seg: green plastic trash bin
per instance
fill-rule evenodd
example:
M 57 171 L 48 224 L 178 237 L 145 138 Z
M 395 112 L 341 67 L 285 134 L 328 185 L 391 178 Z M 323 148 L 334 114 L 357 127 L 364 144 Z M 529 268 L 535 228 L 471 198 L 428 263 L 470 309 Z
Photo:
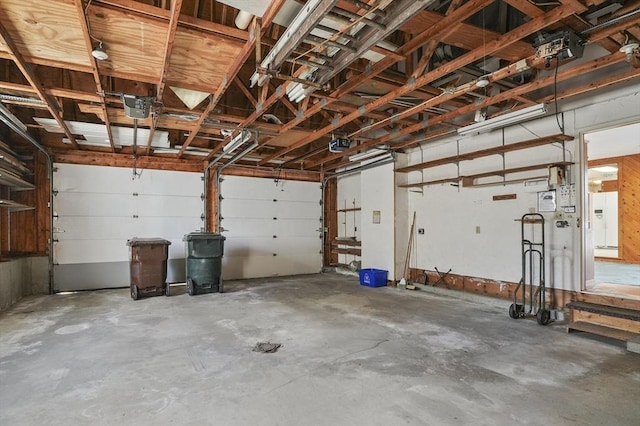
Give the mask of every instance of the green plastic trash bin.
M 130 249 L 130 286 L 132 299 L 136 301 L 139 297 L 146 296 L 154 296 L 164 294 L 167 275 L 167 269 L 168 247 L 172 242 L 159 238 L 132 238 L 126 242 Z
M 186 269 L 187 291 L 188 295 L 217 292 L 223 293 L 222 266 L 222 260 L 224 249 L 224 243 L 225 237 L 217 233 L 199 232 L 194 232 L 184 236 L 186 255 Z

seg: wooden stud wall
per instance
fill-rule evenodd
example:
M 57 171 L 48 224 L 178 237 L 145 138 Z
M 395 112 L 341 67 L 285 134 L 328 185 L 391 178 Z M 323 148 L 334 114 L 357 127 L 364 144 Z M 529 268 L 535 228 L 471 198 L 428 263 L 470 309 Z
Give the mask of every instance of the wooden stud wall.
M 33 171 L 33 182 L 36 186 L 36 190 L 16 191 L 11 192 L 11 199 L 16 202 L 35 207 L 31 210 L 19 211 L 9 213 L 3 209 L 0 225 L 0 233 L 2 241 L 0 248 L 0 255 L 9 256 L 28 254 L 46 255 L 48 251 L 48 245 L 50 221 L 49 200 L 49 182 L 47 161 L 42 153 L 34 153 L 34 159 L 27 162 L 27 166 Z
M 337 216 L 337 179 L 329 179 L 326 183 L 323 189 L 324 193 L 324 205 L 323 205 L 325 221 L 324 226 L 326 232 L 324 232 L 323 253 L 323 266 L 327 266 L 338 263 L 338 253 L 332 249 L 332 243 L 337 236 L 338 225 Z
M 618 261 L 626 263 L 640 263 L 640 217 L 637 212 L 640 211 L 640 154 L 626 156 L 600 159 L 589 161 L 589 167 L 617 163 L 618 167 L 618 179 L 615 183 L 617 187 L 619 208 L 619 255 L 619 259 L 613 261 Z M 607 191 L 616 189 L 609 187 Z M 604 181 L 602 190 L 605 191 Z
M 619 226 L 621 249 L 621 256 L 624 262 L 629 263 L 640 263 L 640 215 L 637 213 L 640 212 L 640 154 L 622 157 L 618 162 L 619 168 L 618 184 L 619 192 Z

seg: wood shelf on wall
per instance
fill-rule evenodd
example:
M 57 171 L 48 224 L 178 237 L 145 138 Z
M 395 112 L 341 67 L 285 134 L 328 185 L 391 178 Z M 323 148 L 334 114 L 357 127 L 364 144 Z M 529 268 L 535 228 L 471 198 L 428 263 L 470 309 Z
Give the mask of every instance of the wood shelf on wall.
M 0 199 L 0 208 L 8 208 L 10 213 L 11 212 L 30 210 L 34 210 L 34 207 L 26 205 L 9 200 Z
M 446 157 L 417 164 L 399 168 L 394 171 L 404 173 L 421 170 L 447 164 L 456 163 L 499 154 L 540 146 L 553 143 L 571 141 L 575 137 L 561 134 L 548 136 L 524 141 L 480 150 L 448 157 Z
M 25 181 L 15 175 L 3 170 L 0 170 L 0 185 L 8 186 L 12 191 L 31 190 L 35 189 L 36 187 L 35 185 Z
M 339 239 L 334 239 L 331 244 L 331 249 L 332 253 L 353 255 L 360 256 L 361 254 L 361 242 L 354 239 L 341 239 L 337 238 Z M 345 247 L 339 247 L 341 246 L 347 246 Z
M 396 169 L 396 172 L 406 173 L 425 169 L 447 164 L 457 163 L 493 155 L 501 155 L 505 153 L 553 143 L 569 141 L 575 139 L 571 136 L 560 134 L 555 135 L 489 148 L 468 153 L 451 156 Z M 457 183 L 462 180 L 463 186 L 470 187 L 476 186 L 475 179 L 493 176 L 505 176 L 508 174 L 543 169 L 553 165 L 569 165 L 574 163 L 566 162 L 554 162 L 550 163 L 545 163 L 508 169 L 503 169 L 464 176 L 460 176 L 420 182 L 400 185 L 397 187 L 406 188 L 412 188 L 445 183 Z

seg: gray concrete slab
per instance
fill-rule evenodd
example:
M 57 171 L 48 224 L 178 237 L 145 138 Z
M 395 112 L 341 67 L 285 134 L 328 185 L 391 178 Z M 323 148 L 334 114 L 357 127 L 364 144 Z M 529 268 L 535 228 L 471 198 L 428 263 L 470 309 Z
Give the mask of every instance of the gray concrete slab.
M 123 425 L 252 425 L 491 425 L 514 424 L 537 425 L 637 425 L 640 417 L 640 356 L 626 351 L 625 347 L 565 332 L 562 324 L 541 327 L 533 320 L 510 320 L 506 310 L 496 305 L 421 292 L 359 286 L 356 278 L 337 274 L 226 282 L 227 293 L 188 297 L 181 288 L 178 295 L 132 301 L 126 289 L 27 298 L 0 315 L 0 425 L 60 424 Z M 284 344 L 276 354 L 252 353 L 252 347 L 261 340 Z

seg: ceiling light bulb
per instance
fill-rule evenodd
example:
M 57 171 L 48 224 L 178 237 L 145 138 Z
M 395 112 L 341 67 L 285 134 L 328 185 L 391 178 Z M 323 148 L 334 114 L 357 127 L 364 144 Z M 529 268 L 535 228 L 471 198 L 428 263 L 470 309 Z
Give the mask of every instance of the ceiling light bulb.
M 97 59 L 100 60 L 106 60 L 110 57 L 109 56 L 104 47 L 102 42 L 100 41 L 98 45 L 96 47 L 92 52 L 92 56 Z
M 628 42 L 626 43 L 620 47 L 619 51 L 625 54 L 626 56 L 627 61 L 631 61 L 635 51 L 640 47 L 639 43 L 635 42 Z
M 486 87 L 488 86 L 490 82 L 489 82 L 488 78 L 483 76 L 484 77 L 480 77 L 475 83 L 477 87 L 482 88 Z

